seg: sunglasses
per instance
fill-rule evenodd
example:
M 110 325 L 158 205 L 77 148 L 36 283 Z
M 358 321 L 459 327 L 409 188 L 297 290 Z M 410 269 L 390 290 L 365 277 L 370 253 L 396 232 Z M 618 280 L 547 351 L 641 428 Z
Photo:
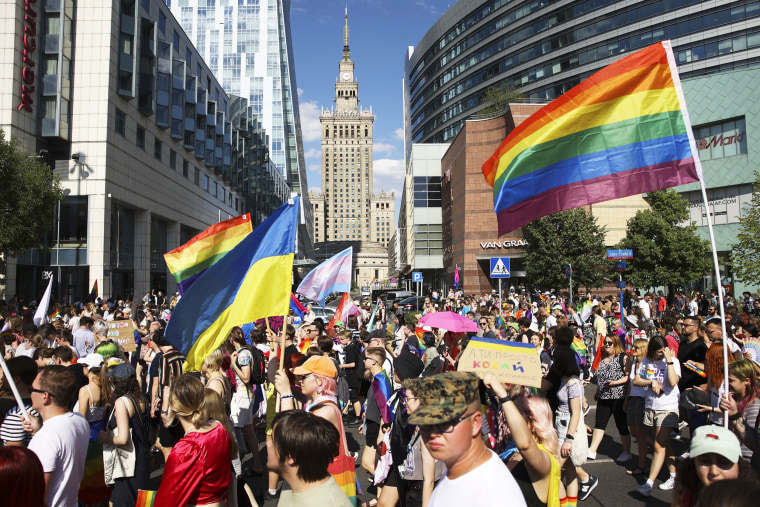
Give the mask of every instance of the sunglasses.
M 611 341 L 605 341 L 604 344 L 606 346 L 611 346 L 615 344 Z
M 35 393 L 43 394 L 47 393 L 49 396 L 54 398 L 55 396 L 47 391 L 42 390 L 31 387 L 30 388 L 30 392 Z
M 471 417 L 478 412 L 473 412 L 450 422 L 432 425 L 420 425 L 420 432 L 424 434 L 429 434 L 434 432 L 437 434 L 446 434 L 451 433 L 458 424 L 466 419 Z

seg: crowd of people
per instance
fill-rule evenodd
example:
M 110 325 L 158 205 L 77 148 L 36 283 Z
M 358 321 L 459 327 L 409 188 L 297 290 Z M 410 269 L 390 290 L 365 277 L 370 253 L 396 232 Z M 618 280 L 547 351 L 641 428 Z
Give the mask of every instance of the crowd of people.
M 760 303 L 747 294 L 736 303 L 727 297 L 725 335 L 717 295 L 626 292 L 622 302 L 615 296 L 568 299 L 569 294 L 518 289 L 478 296 L 431 292 L 419 309 L 404 311 L 397 302 L 366 302 L 344 322 L 325 322 L 310 310 L 281 324 L 264 320 L 251 326 L 231 328 L 198 371 L 185 371 L 185 356 L 164 339 L 164 330 L 177 300 L 154 291 L 135 303 L 118 299 L 50 308 L 50 323 L 33 324 L 33 306 L 16 299 L 2 304 L 4 357 L 11 380 L 0 376 L 0 480 L 19 484 L 0 505 L 60 506 L 101 505 L 133 506 L 154 487 L 153 505 L 238 506 L 274 501 L 283 506 L 395 506 L 502 505 L 507 498 L 513 505 L 573 506 L 589 497 L 600 482 L 583 467 L 597 458 L 609 421 L 613 418 L 623 448 L 614 461 L 640 482 L 636 495 L 650 497 L 653 487 L 672 491 L 672 506 L 745 505 L 760 492 L 758 362 L 746 345 L 757 337 Z M 505 384 L 494 376 L 458 371 L 458 360 L 474 337 L 534 344 L 542 372 L 541 387 Z M 472 320 L 479 331 L 464 333 L 425 327 L 419 322 L 425 314 L 450 310 Z M 134 349 L 109 339 L 108 320 L 132 321 Z M 364 441 L 360 452 L 351 449 L 346 428 L 358 427 Z M 244 479 L 266 473 L 266 491 L 253 491 Z M 672 439 L 689 440 L 689 451 L 675 457 Z M 724 387 L 723 343 L 729 347 L 728 390 Z M 585 424 L 592 401 L 596 406 L 593 429 Z M 357 480 L 356 466 L 366 470 L 370 482 Z M 158 486 L 150 474 L 163 466 Z M 265 461 L 258 437 L 265 438 Z M 19 407 L 11 383 L 24 403 Z

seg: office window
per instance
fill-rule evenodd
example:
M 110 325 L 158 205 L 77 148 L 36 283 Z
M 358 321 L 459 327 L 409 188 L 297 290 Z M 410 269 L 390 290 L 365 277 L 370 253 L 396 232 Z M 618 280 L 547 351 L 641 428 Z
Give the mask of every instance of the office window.
M 173 43 L 175 51 L 179 52 L 179 35 L 177 31 L 175 30 L 173 34 Z
M 138 148 L 145 149 L 145 129 L 139 126 L 137 126 L 136 133 L 136 144 Z
M 190 49 L 188 48 L 186 48 L 186 64 L 189 66 L 187 67 L 191 67 L 192 53 Z
M 176 152 L 172 149 L 170 149 L 170 156 L 169 165 L 172 170 L 176 170 Z
M 203 178 L 203 190 L 207 192 L 209 191 L 209 179 L 208 175 L 204 175 Z
M 188 160 L 183 160 L 183 176 L 186 178 L 190 177 L 189 176 L 189 164 Z
M 162 10 L 159 10 L 159 12 L 158 25 L 161 32 L 165 32 L 166 18 L 166 16 Z
M 162 143 L 159 139 L 154 139 L 154 157 L 158 160 L 160 161 L 162 157 Z
M 195 171 L 194 182 L 196 186 L 200 186 L 200 169 L 196 168 Z
M 122 136 L 126 136 L 126 114 L 122 111 L 117 108 L 115 111 L 115 131 Z
M 218 189 L 218 185 L 216 181 L 214 181 L 213 184 L 212 190 L 212 194 L 215 198 L 217 195 Z

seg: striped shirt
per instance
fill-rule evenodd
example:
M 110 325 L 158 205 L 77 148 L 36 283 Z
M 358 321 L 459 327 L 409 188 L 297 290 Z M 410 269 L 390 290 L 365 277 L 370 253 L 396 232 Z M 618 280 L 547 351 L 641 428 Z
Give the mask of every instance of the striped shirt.
M 17 405 L 8 411 L 0 428 L 0 438 L 3 442 L 3 445 L 8 445 L 9 442 L 23 442 L 26 447 L 33 436 L 29 433 L 25 432 L 23 428 L 22 415 L 21 411 Z M 39 414 L 36 410 L 32 409 L 31 403 L 31 399 L 28 398 L 23 400 L 29 414 L 35 417 L 40 418 Z

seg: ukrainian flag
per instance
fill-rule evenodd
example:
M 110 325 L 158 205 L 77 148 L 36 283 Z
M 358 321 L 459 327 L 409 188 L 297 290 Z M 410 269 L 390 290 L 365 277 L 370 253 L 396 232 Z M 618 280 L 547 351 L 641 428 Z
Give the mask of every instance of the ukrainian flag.
M 299 198 L 295 197 L 282 206 L 226 255 L 210 267 L 192 285 L 177 304 L 165 332 L 166 340 L 183 353 L 187 359 L 186 370 L 199 370 L 205 358 L 223 343 L 232 327 L 255 321 L 261 318 L 279 315 L 288 315 L 299 208 Z

